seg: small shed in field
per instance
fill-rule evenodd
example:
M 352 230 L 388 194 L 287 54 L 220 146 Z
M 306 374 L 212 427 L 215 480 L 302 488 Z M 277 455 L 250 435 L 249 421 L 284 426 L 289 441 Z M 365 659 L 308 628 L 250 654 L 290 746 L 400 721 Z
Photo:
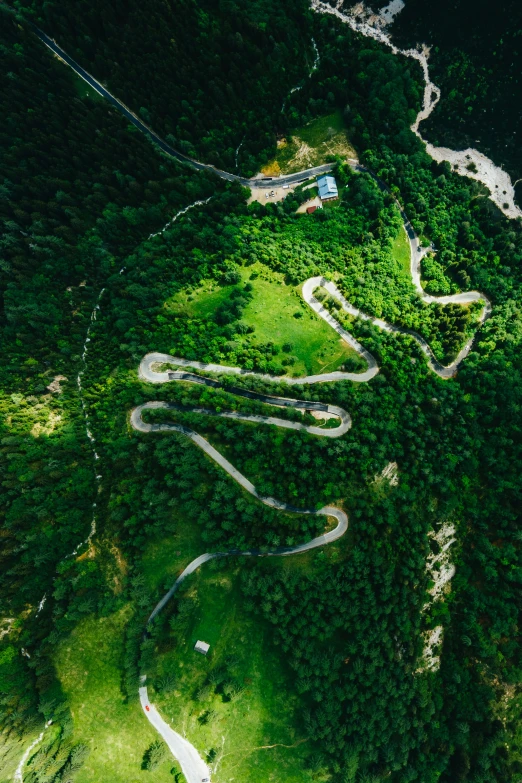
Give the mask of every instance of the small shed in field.
M 194 650 L 206 656 L 209 650 L 210 646 L 208 643 L 198 640 L 195 645 Z

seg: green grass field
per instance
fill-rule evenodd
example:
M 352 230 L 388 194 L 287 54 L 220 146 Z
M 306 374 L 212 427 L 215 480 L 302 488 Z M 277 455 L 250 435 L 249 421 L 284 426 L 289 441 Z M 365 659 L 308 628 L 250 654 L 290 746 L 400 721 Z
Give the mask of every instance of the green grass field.
M 331 114 L 312 121 L 306 125 L 291 131 L 288 138 L 278 143 L 278 150 L 275 158 L 263 167 L 262 173 L 269 176 L 292 173 L 325 163 L 328 156 L 337 155 L 343 158 L 357 158 L 357 154 L 349 142 L 341 112 L 337 111 Z
M 196 604 L 188 626 L 175 649 L 156 655 L 154 671 L 148 674 L 152 683 L 167 674 L 175 679 L 171 692 L 156 694 L 151 687 L 148 694 L 174 728 L 184 733 L 213 768 L 212 780 L 216 783 L 227 781 L 305 783 L 322 779 L 305 768 L 305 760 L 315 750 L 308 740 L 300 719 L 304 704 L 296 691 L 291 672 L 285 664 L 284 655 L 274 644 L 272 628 L 245 609 L 239 583 L 239 563 L 231 561 L 215 571 L 209 563 L 201 569 L 174 600 L 192 599 Z M 240 690 L 230 699 L 222 693 L 223 684 L 207 688 L 208 692 L 194 696 L 208 680 L 208 674 L 224 669 Z M 199 638 L 212 646 L 206 658 L 192 649 Z
M 72 742 L 82 741 L 90 747 L 90 753 L 85 763 L 75 777 L 75 783 L 98 783 L 105 781 L 112 783 L 144 783 L 153 777 L 155 783 L 174 783 L 171 771 L 175 762 L 170 755 L 152 775 L 141 767 L 144 752 L 158 736 L 146 720 L 138 702 L 126 704 L 120 688 L 124 650 L 124 628 L 129 616 L 130 608 L 126 607 L 113 616 L 98 619 L 91 617 L 82 622 L 58 648 L 55 658 L 56 671 L 69 704 L 74 723 Z
M 68 71 L 75 90 L 80 98 L 89 98 L 96 101 L 106 101 L 103 97 L 71 69 Z
M 411 277 L 410 264 L 410 246 L 408 238 L 402 226 L 394 240 L 392 247 L 392 254 L 403 270 L 407 273 L 408 277 Z
M 308 374 L 314 374 L 337 369 L 348 359 L 359 361 L 357 353 L 341 339 L 328 324 L 318 317 L 304 301 L 301 294 L 301 287 L 286 284 L 283 277 L 257 262 L 253 265 L 241 270 L 243 282 L 251 281 L 253 286 L 253 298 L 244 311 L 241 320 L 255 329 L 254 334 L 246 338 L 260 343 L 273 342 L 280 350 L 285 343 L 292 343 L 291 355 L 297 360 L 290 368 L 289 374 L 296 377 Z M 183 312 L 190 316 L 210 317 L 218 306 L 230 296 L 232 286 L 222 287 L 208 280 L 196 291 L 190 294 L 182 291 L 166 303 L 167 310 L 178 312 Z

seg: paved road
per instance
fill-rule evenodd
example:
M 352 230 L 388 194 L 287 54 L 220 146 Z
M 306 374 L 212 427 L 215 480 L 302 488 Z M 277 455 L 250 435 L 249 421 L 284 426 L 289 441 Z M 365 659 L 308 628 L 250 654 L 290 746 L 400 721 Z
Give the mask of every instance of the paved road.
M 169 371 L 159 372 L 152 369 L 153 364 L 171 364 L 184 367 L 190 367 L 211 373 L 230 374 L 241 376 L 252 376 L 271 382 L 283 382 L 290 385 L 349 380 L 355 382 L 366 382 L 372 379 L 380 370 L 374 357 L 349 333 L 345 330 L 324 306 L 313 294 L 315 289 L 322 287 L 341 304 L 343 310 L 352 316 L 371 323 L 387 333 L 405 334 L 414 339 L 427 359 L 430 369 L 440 377 L 446 379 L 453 377 L 464 358 L 468 355 L 475 338 L 471 337 L 451 364 L 444 366 L 436 358 L 426 340 L 415 331 L 389 323 L 381 319 L 368 315 L 349 303 L 341 293 L 335 284 L 320 275 L 306 280 L 302 287 L 303 298 L 317 314 L 331 326 L 366 362 L 368 366 L 364 372 L 354 373 L 339 371 L 295 378 L 286 376 L 272 376 L 244 370 L 240 368 L 187 360 L 160 353 L 150 353 L 145 356 L 140 364 L 139 374 L 143 379 L 153 383 L 161 383 L 179 378 Z M 491 312 L 491 302 L 482 294 L 475 291 L 448 296 L 436 297 L 426 294 L 420 284 L 420 260 L 428 250 L 419 251 L 419 242 L 413 233 L 414 239 L 410 240 L 412 277 L 417 290 L 423 301 L 430 302 L 467 304 L 476 301 L 484 301 L 484 307 L 480 319 L 480 324 L 484 322 Z M 283 426 L 295 428 L 290 422 Z M 297 404 L 292 407 L 304 407 Z M 242 397 L 248 395 L 242 392 Z M 197 380 L 201 376 L 194 376 Z M 233 393 L 239 393 L 237 389 Z
M 218 413 L 212 410 L 199 407 L 193 407 L 189 408 L 165 402 L 149 402 L 135 408 L 131 415 L 134 429 L 144 432 L 156 432 L 170 429 L 170 425 L 156 424 L 149 425 L 142 421 L 142 411 L 154 409 L 165 409 L 187 411 L 194 413 L 241 421 L 267 424 L 284 428 L 307 432 L 311 434 L 334 438 L 346 433 L 351 428 L 351 418 L 347 412 L 335 406 L 324 406 L 326 416 L 321 416 L 320 407 L 314 407 L 312 402 L 308 406 L 305 401 L 292 401 L 297 403 L 293 407 L 297 409 L 317 410 L 316 417 L 325 419 L 336 418 L 341 421 L 338 426 L 325 428 L 270 416 L 265 416 L 257 414 L 249 415 L 234 411 Z M 190 381 L 185 374 L 171 373 L 169 379 Z M 279 407 L 288 407 L 283 404 Z M 180 378 L 180 374 L 186 376 Z
M 407 334 L 417 341 L 428 360 L 429 367 L 441 378 L 453 377 L 460 363 L 469 352 L 474 338 L 468 341 L 452 364 L 446 368 L 438 362 L 426 341 L 416 333 L 362 313 L 345 299 L 334 284 L 322 276 L 308 279 L 303 286 L 303 298 L 368 364 L 364 373 L 349 373 L 340 371 L 301 378 L 275 378 L 220 365 L 193 362 L 157 353 L 149 353 L 140 363 L 140 377 L 152 383 L 179 381 L 202 383 L 214 387 L 222 386 L 218 381 L 182 371 L 155 372 L 151 366 L 158 363 L 168 363 L 209 372 L 256 376 L 266 380 L 297 384 L 309 384 L 342 380 L 367 382 L 377 374 L 379 369 L 375 358 L 347 332 L 313 295 L 314 289 L 321 285 L 338 301 L 346 312 L 363 320 L 367 320 L 385 331 Z M 189 574 L 211 559 L 233 556 L 285 556 L 307 551 L 330 543 L 343 536 L 348 527 L 348 518 L 343 510 L 333 507 L 325 507 L 319 510 L 299 509 L 272 498 L 259 495 L 254 485 L 200 435 L 189 428 L 174 424 L 149 424 L 143 421 L 142 412 L 148 409 L 177 407 L 167 403 L 149 402 L 134 409 L 131 414 L 131 425 L 140 432 L 172 431 L 185 434 L 247 491 L 264 504 L 285 512 L 334 517 L 338 523 L 333 530 L 295 547 L 281 547 L 267 553 L 258 550 L 205 553 L 190 563 L 154 609 L 147 622 L 151 623 Z M 192 159 L 170 146 L 127 107 L 78 64 L 45 33 L 33 25 L 33 29 L 46 46 L 165 153 L 194 169 L 210 171 L 225 180 L 238 182 L 246 187 L 271 188 L 298 182 L 333 169 L 333 164 L 326 164 L 283 177 L 247 179 Z M 227 387 L 227 391 L 279 407 L 314 410 L 337 418 L 340 423 L 336 428 L 324 428 L 289 421 L 275 417 L 227 412 L 219 414 L 204 408 L 193 408 L 193 412 L 302 430 L 324 437 L 340 437 L 351 428 L 351 418 L 347 412 L 336 406 L 259 394 L 235 387 Z M 210 777 L 210 771 L 193 746 L 184 738 L 172 730 L 149 700 L 145 682 L 147 677 L 142 676 L 139 692 L 141 705 L 147 718 L 165 740 L 174 756 L 179 760 L 188 783 L 198 783 Z M 420 282 L 420 262 L 426 251 L 422 249 L 408 218 L 398 203 L 410 244 L 412 280 L 417 292 L 425 302 L 454 303 L 466 304 L 481 299 L 485 304 L 480 321 L 484 322 L 491 312 L 491 305 L 488 299 L 477 291 L 445 297 L 434 297 L 425 293 Z M 374 174 L 354 160 L 348 160 L 349 165 L 356 170 L 369 172 L 377 181 L 382 189 L 389 192 L 388 186 Z
M 247 187 L 268 188 L 279 187 L 286 184 L 294 184 L 321 173 L 325 173 L 332 170 L 335 164 L 325 164 L 292 174 L 273 178 L 268 177 L 251 179 L 245 178 L 219 169 L 211 165 L 200 162 L 176 150 L 164 140 L 96 79 L 84 69 L 44 32 L 36 26 L 32 25 L 34 31 L 44 44 L 91 87 L 121 113 L 136 127 L 159 146 L 161 150 L 173 158 L 198 170 L 207 170 L 228 181 L 235 181 Z M 357 161 L 350 161 L 350 165 L 357 166 Z
M 143 433 L 158 432 L 175 432 L 185 435 L 197 445 L 245 490 L 265 505 L 287 513 L 294 513 L 333 518 L 338 522 L 333 529 L 307 542 L 291 547 L 279 547 L 267 552 L 259 550 L 235 550 L 202 554 L 188 565 L 153 610 L 147 621 L 148 626 L 172 597 L 186 578 L 209 560 L 234 556 L 287 556 L 305 552 L 331 543 L 344 535 L 348 528 L 348 518 L 344 510 L 331 506 L 326 506 L 319 510 L 298 508 L 268 496 L 261 495 L 251 481 L 242 474 L 216 449 L 204 438 L 192 429 L 180 424 L 151 424 L 143 421 L 142 413 L 147 410 L 176 408 L 180 407 L 164 402 L 149 402 L 135 408 L 131 413 L 130 421 L 133 428 Z M 219 413 L 196 407 L 192 408 L 193 412 L 265 423 L 277 426 L 305 430 L 312 434 L 329 437 L 339 437 L 351 428 L 351 419 L 348 413 L 339 407 L 322 403 L 265 395 L 234 387 L 226 386 L 227 391 L 274 406 L 310 410 L 336 417 L 341 423 L 334 429 L 325 429 L 273 417 L 251 416 L 233 412 Z M 146 686 L 146 675 L 142 675 L 139 692 L 141 704 L 146 717 L 167 743 L 173 755 L 178 759 L 188 783 L 199 783 L 210 776 L 209 769 L 194 747 L 165 722 L 154 705 L 150 703 Z M 223 386 L 217 381 L 186 372 L 155 373 L 151 366 L 157 363 L 187 363 L 164 354 L 148 354 L 140 365 L 140 376 L 155 383 L 178 381 L 198 383 L 216 388 Z M 222 367 L 224 371 L 238 369 Z
M 427 294 L 424 290 L 421 283 L 421 259 L 434 248 L 422 248 L 420 243 L 404 211 L 401 208 L 404 229 L 407 235 L 410 247 L 410 269 L 412 281 L 419 296 L 425 303 L 438 303 L 443 305 L 453 303 L 463 305 L 478 301 L 484 301 L 484 307 L 479 319 L 479 325 L 482 325 L 491 314 L 492 310 L 491 302 L 483 293 L 476 291 L 465 292 L 457 294 L 444 296 L 435 296 Z M 461 363 L 468 356 L 476 336 L 472 336 L 461 349 L 452 364 L 444 369 L 437 361 L 429 349 L 429 353 L 421 346 L 424 353 L 428 355 L 430 367 L 442 377 L 452 377 Z
M 139 374 L 142 379 L 154 384 L 176 381 L 204 384 L 213 388 L 225 388 L 228 392 L 279 407 L 314 410 L 337 418 L 340 423 L 336 428 L 326 429 L 269 416 L 249 415 L 236 412 L 219 413 L 199 407 L 192 407 L 192 412 L 301 430 L 324 437 L 340 437 L 351 428 L 351 418 L 347 412 L 336 406 L 261 394 L 232 386 L 223 387 L 220 381 L 189 372 L 184 368 L 191 368 L 210 373 L 255 377 L 272 382 L 283 382 L 289 385 L 349 380 L 366 383 L 380 371 L 375 358 L 347 332 L 313 294 L 318 287 L 322 287 L 341 304 L 344 311 L 355 317 L 369 321 L 386 332 L 407 334 L 417 341 L 433 372 L 443 379 L 452 377 L 473 343 L 473 339 L 469 340 L 452 364 L 445 367 L 438 362 L 426 341 L 417 333 L 363 313 L 348 302 L 332 282 L 318 276 L 308 279 L 303 285 L 303 297 L 313 310 L 335 330 L 367 363 L 367 369 L 361 373 L 349 373 L 341 371 L 297 378 L 271 376 L 222 365 L 192 361 L 156 352 L 148 353 L 140 363 Z M 177 432 L 188 437 L 236 481 L 240 486 L 265 505 L 289 513 L 320 515 L 336 518 L 337 524 L 333 530 L 295 547 L 283 547 L 267 552 L 257 550 L 204 553 L 190 563 L 155 607 L 148 619 L 148 624 L 152 622 L 190 574 L 212 559 L 234 556 L 288 556 L 326 545 L 344 535 L 348 527 L 348 518 L 343 510 L 333 507 L 325 507 L 317 511 L 312 509 L 299 509 L 272 498 L 260 495 L 253 484 L 204 438 L 189 427 L 174 423 L 152 424 L 143 421 L 143 411 L 154 409 L 180 409 L 176 405 L 163 402 L 148 402 L 135 408 L 131 413 L 131 425 L 139 432 Z M 141 687 L 140 695 L 142 706 L 149 705 L 146 716 L 167 742 L 172 753 L 179 760 L 188 783 L 198 783 L 206 777 L 210 778 L 210 772 L 193 746 L 171 729 L 149 702 L 146 687 Z M 420 261 L 425 253 L 405 215 L 401 212 L 410 244 L 412 280 L 419 295 L 425 302 L 464 303 L 481 300 L 485 303 L 481 318 L 482 323 L 491 312 L 491 305 L 488 299 L 477 291 L 445 297 L 434 297 L 425 293 L 420 283 Z M 156 369 L 158 365 L 168 364 L 183 368 L 177 371 Z
M 175 749 L 174 755 L 179 761 L 188 783 L 199 783 L 203 780 L 211 778 L 209 769 L 196 750 L 189 742 L 176 732 L 164 721 L 154 705 L 150 703 L 146 685 L 146 678 L 142 676 L 139 691 L 140 702 L 144 713 L 151 724 L 162 737 L 171 750 Z
M 321 286 L 327 290 L 331 296 L 338 300 L 347 313 L 362 320 L 370 322 L 385 332 L 408 335 L 416 341 L 428 361 L 428 365 L 433 372 L 443 379 L 449 379 L 455 375 L 460 364 L 468 354 L 474 341 L 475 337 L 471 337 L 452 363 L 446 366 L 441 364 L 436 358 L 426 340 L 414 330 L 390 324 L 383 320 L 369 315 L 356 308 L 347 301 L 334 284 L 322 277 L 308 279 L 303 287 L 303 293 L 307 301 L 313 306 L 317 313 L 335 328 L 336 321 L 321 304 L 312 296 L 312 292 L 316 287 Z M 491 304 L 486 297 L 478 292 L 473 292 L 441 297 L 428 296 L 421 288 L 423 301 L 445 304 L 454 302 L 464 304 L 474 301 L 484 300 L 484 306 L 480 319 L 480 323 L 484 322 L 491 312 Z M 307 288 L 305 296 L 305 285 Z
M 170 371 L 158 372 L 152 369 L 152 364 L 172 364 L 178 366 L 195 368 L 206 372 L 240 376 L 241 377 L 253 377 L 270 382 L 283 382 L 288 385 L 309 385 L 319 383 L 346 380 L 358 382 L 367 382 L 377 374 L 379 370 L 375 358 L 367 351 L 330 316 L 328 322 L 331 326 L 333 321 L 337 326 L 336 331 L 343 337 L 349 338 L 349 344 L 367 361 L 369 366 L 365 372 L 357 373 L 339 371 L 295 378 L 288 376 L 274 376 L 222 365 L 193 361 L 171 356 L 166 354 L 153 352 L 146 355 L 140 363 L 139 373 L 141 378 L 153 383 L 163 383 L 173 379 Z M 259 395 L 255 395 L 252 399 L 259 399 Z M 310 408 L 314 406 L 309 404 L 305 407 Z M 292 407 L 303 407 L 297 404 Z M 325 315 L 330 315 L 325 309 Z M 240 396 L 249 396 L 244 393 Z M 319 280 L 323 278 L 313 278 Z M 238 393 L 236 389 L 233 393 Z M 323 317 L 327 318 L 319 313 Z
M 189 438 L 235 480 L 244 489 L 265 505 L 290 514 L 305 514 L 334 518 L 338 522 L 333 529 L 309 541 L 290 547 L 279 547 L 267 553 L 256 549 L 246 550 L 233 550 L 226 552 L 206 552 L 191 562 L 178 577 L 170 589 L 154 608 L 147 621 L 148 626 L 169 601 L 187 577 L 211 559 L 236 556 L 267 557 L 281 557 L 298 554 L 330 544 L 345 534 L 348 529 L 348 517 L 343 510 L 334 506 L 325 506 L 319 510 L 297 508 L 274 498 L 260 495 L 254 485 L 203 437 L 193 430 L 180 424 L 149 424 L 143 421 L 142 414 L 144 410 L 171 407 L 168 403 L 150 402 L 135 408 L 131 414 L 131 425 L 140 432 L 178 432 Z M 210 777 L 210 771 L 194 746 L 169 726 L 149 699 L 146 684 L 146 675 L 142 675 L 139 692 L 141 705 L 145 716 L 163 738 L 174 757 L 178 759 L 188 783 L 198 783 Z M 323 430 L 318 427 L 297 425 L 301 429 L 320 435 L 339 437 L 351 427 L 351 418 L 342 408 L 323 406 L 338 412 L 342 424 L 334 430 Z M 271 417 L 260 417 L 264 422 L 280 426 L 286 426 L 293 423 Z M 272 398 L 277 400 L 276 405 L 282 407 L 281 402 L 311 404 L 306 401 L 289 400 L 285 398 Z M 166 380 L 189 380 L 185 377 L 168 378 Z M 261 402 L 266 402 L 266 395 L 257 395 Z M 186 373 L 170 373 L 170 375 L 186 376 Z M 249 420 L 256 417 L 237 416 Z
M 202 565 L 212 559 L 234 556 L 286 556 L 300 553 L 329 544 L 344 535 L 348 527 L 348 518 L 345 512 L 339 508 L 327 506 L 319 510 L 297 508 L 271 497 L 261 495 L 253 484 L 204 438 L 192 429 L 180 424 L 151 424 L 143 421 L 142 415 L 145 410 L 174 408 L 179 407 L 163 402 L 149 402 L 135 408 L 131 414 L 131 424 L 135 430 L 145 433 L 170 431 L 183 434 L 196 444 L 244 489 L 265 505 L 287 513 L 295 513 L 335 518 L 337 522 L 335 528 L 307 542 L 291 547 L 280 547 L 268 552 L 257 550 L 233 550 L 226 552 L 204 553 L 190 563 L 156 606 L 146 622 L 148 626 L 172 597 L 184 580 Z M 196 407 L 190 409 L 194 412 L 305 430 L 312 434 L 329 437 L 339 437 L 351 428 L 351 418 L 347 412 L 336 406 L 308 401 L 265 395 L 234 387 L 226 387 L 227 391 L 274 406 L 313 410 L 337 418 L 341 423 L 334 429 L 325 429 L 273 417 L 248 415 L 232 412 L 218 414 L 209 410 Z M 206 778 L 210 778 L 210 772 L 195 748 L 165 722 L 155 707 L 150 702 L 143 674 L 139 693 L 144 714 L 167 743 L 173 755 L 178 759 L 188 783 L 199 783 Z M 214 388 L 222 386 L 219 382 L 190 373 L 180 372 L 155 373 L 151 366 L 156 363 L 177 363 L 174 358 L 164 354 L 149 354 L 140 366 L 140 375 L 156 383 L 180 381 L 204 384 Z

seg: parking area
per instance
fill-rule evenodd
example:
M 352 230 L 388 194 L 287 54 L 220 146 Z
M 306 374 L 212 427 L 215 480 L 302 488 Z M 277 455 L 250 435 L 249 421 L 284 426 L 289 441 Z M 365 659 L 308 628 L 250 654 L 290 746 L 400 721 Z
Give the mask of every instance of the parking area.
M 251 195 L 247 203 L 251 203 L 254 201 L 264 204 L 271 202 L 278 202 L 283 200 L 288 194 L 294 190 L 298 183 L 280 186 L 275 185 L 267 188 L 265 184 L 263 187 L 251 187 Z

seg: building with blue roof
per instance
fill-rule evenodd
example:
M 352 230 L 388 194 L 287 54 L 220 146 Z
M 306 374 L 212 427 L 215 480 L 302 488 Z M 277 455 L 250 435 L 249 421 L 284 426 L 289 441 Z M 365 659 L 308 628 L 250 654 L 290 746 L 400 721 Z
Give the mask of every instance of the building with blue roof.
M 317 179 L 317 183 L 319 191 L 319 196 L 322 201 L 326 201 L 336 199 L 338 198 L 338 190 L 335 178 L 329 175 L 325 175 Z

